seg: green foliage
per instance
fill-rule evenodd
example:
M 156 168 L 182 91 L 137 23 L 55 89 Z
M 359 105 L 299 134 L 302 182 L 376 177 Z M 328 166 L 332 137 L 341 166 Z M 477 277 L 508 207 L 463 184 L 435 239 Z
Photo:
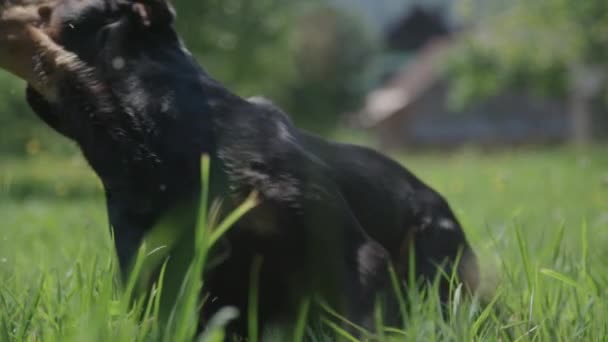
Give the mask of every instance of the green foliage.
M 488 155 L 464 152 L 450 156 L 405 156 L 406 164 L 446 195 L 461 220 L 481 262 L 486 305 L 465 299 L 456 285 L 448 310 L 442 310 L 436 298 L 425 291 L 400 290 L 398 297 L 410 302 L 399 309 L 406 313 L 402 326 L 385 329 L 383 341 L 451 341 L 538 340 L 547 341 L 602 340 L 608 331 L 605 313 L 608 309 L 608 276 L 604 268 L 608 260 L 607 244 L 608 160 L 603 147 L 582 153 L 571 151 L 534 151 Z M 115 283 L 112 243 L 108 232 L 102 193 L 97 188 L 97 181 L 84 165 L 63 159 L 47 159 L 36 164 L 31 160 L 10 159 L 0 167 L 0 215 L 3 225 L 0 234 L 0 341 L 161 341 L 158 323 L 159 304 L 152 298 L 133 307 L 125 304 L 126 296 Z M 219 312 L 199 341 L 223 341 L 223 325 L 235 315 L 230 309 Z M 69 169 L 71 186 L 92 189 L 71 197 L 47 192 L 63 179 L 64 169 Z M 41 187 L 41 194 L 31 190 L 30 195 L 14 194 L 12 189 L 23 189 L 32 176 Z M 180 307 L 181 323 L 189 325 L 193 318 L 191 308 Z M 310 336 L 310 331 L 305 332 L 307 338 L 318 341 L 332 341 L 328 336 Z M 346 340 L 354 340 L 343 328 L 335 325 Z M 147 319 L 137 321 L 137 312 L 142 312 Z M 204 222 L 212 222 L 211 210 Z M 157 287 L 157 292 L 166 292 L 165 288 Z M 297 336 L 302 336 L 302 328 L 298 328 Z M 254 312 L 249 319 L 256 321 Z
M 187 45 L 210 73 L 243 96 L 270 94 L 281 97 L 284 93 L 283 87 L 293 78 L 293 61 L 289 58 L 291 46 L 291 32 L 290 24 L 298 12 L 299 2 L 294 0 L 265 0 L 255 1 L 233 0 L 186 0 L 176 2 L 178 14 L 177 26 Z
M 51 151 L 55 153 L 66 153 L 74 150 L 68 143 L 67 145 L 65 139 L 57 138 L 57 135 L 44 125 L 31 111 L 25 102 L 25 84 L 14 77 L 0 70 L 0 155 L 13 154 L 21 155 L 26 154 L 34 155 L 44 151 Z
M 364 73 L 379 50 L 379 42 L 374 41 L 367 27 L 363 25 L 362 19 L 351 13 L 340 11 L 327 5 L 309 6 L 295 23 L 294 54 L 297 77 L 288 85 L 289 93 L 286 103 L 286 107 L 300 126 L 318 131 L 328 132 L 334 129 L 340 114 L 360 108 L 367 86 Z
M 455 53 L 450 69 L 454 78 L 452 98 L 457 104 L 467 103 L 477 98 L 495 94 L 502 88 L 511 87 L 528 88 L 542 95 L 558 97 L 563 96 L 569 88 L 571 78 L 569 74 L 571 68 L 585 65 L 600 66 L 604 73 L 608 71 L 608 2 L 601 0 L 590 0 L 582 2 L 573 0 L 550 0 L 528 1 L 521 0 L 506 2 L 495 1 L 483 2 L 472 0 L 459 0 L 459 9 L 465 20 L 471 22 L 473 26 L 470 32 L 466 34 L 460 47 Z

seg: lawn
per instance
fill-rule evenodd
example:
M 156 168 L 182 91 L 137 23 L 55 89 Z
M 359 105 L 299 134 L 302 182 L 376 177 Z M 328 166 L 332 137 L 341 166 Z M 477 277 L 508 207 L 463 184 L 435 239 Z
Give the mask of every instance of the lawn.
M 603 341 L 608 334 L 608 157 L 603 146 L 582 151 L 568 149 L 550 150 L 529 150 L 488 154 L 471 150 L 451 154 L 401 155 L 399 159 L 424 180 L 446 196 L 464 225 L 469 239 L 479 255 L 483 271 L 483 304 L 455 297 L 445 319 L 441 318 L 436 301 L 417 294 L 406 293 L 412 303 L 402 329 L 387 331 L 380 339 L 400 341 L 475 340 Z M 41 152 L 22 158 L 0 157 L 0 341 L 114 341 L 159 340 L 152 323 L 139 325 L 132 310 L 128 310 L 112 276 L 113 256 L 102 191 L 97 181 L 80 157 L 54 157 Z

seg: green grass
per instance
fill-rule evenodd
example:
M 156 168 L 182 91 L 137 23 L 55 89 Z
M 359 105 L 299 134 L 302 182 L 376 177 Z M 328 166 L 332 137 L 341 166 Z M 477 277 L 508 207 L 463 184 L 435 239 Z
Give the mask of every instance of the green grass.
M 603 146 L 584 151 L 564 150 L 535 150 L 490 154 L 468 151 L 447 155 L 405 155 L 400 159 L 415 173 L 446 196 L 465 227 L 468 237 L 481 259 L 485 306 L 468 300 L 456 289 L 447 317 L 442 319 L 436 298 L 417 292 L 402 293 L 409 303 L 403 328 L 386 330 L 383 339 L 396 341 L 473 340 L 603 341 L 608 334 L 608 201 L 608 156 Z M 0 158 L 0 341 L 144 341 L 169 340 L 178 335 L 189 336 L 188 319 L 192 319 L 192 307 L 180 306 L 174 314 L 178 318 L 174 333 L 160 332 L 155 314 L 160 310 L 154 301 L 141 302 L 140 309 L 148 319 L 140 321 L 115 280 L 112 244 L 105 215 L 103 194 L 98 182 L 79 157 L 58 159 L 43 154 L 24 158 Z M 221 341 L 221 329 L 205 334 L 205 341 Z M 218 327 L 234 313 L 225 311 L 213 321 Z M 244 313 L 252 323 L 256 321 L 255 313 Z M 184 293 L 198 289 L 195 282 Z

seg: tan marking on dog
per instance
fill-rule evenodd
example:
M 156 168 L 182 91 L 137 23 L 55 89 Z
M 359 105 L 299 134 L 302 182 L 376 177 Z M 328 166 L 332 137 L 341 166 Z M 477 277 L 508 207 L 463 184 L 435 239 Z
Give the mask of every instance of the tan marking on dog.
M 480 283 L 479 274 L 479 268 L 477 260 L 475 256 L 469 251 L 465 251 L 462 256 L 458 266 L 458 271 L 460 279 L 464 284 L 467 290 L 471 293 L 476 293 L 479 288 Z

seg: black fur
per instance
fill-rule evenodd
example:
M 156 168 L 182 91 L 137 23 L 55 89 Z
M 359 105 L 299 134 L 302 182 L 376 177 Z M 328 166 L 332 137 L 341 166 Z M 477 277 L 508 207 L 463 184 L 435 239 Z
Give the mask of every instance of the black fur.
M 229 232 L 222 244 L 224 259 L 207 272 L 205 286 L 212 299 L 205 307 L 204 317 L 221 306 L 234 305 L 246 313 L 249 271 L 252 261 L 258 255 L 263 258 L 260 285 L 260 316 L 264 323 L 290 322 L 297 312 L 298 305 L 310 295 L 318 295 L 355 323 L 370 325 L 375 295 L 387 287 L 387 263 L 392 261 L 401 277 L 407 274 L 410 247 L 415 248 L 416 270 L 420 276 L 432 280 L 441 264 L 450 268 L 461 251 L 464 259 L 457 269 L 472 290 L 476 285 L 476 261 L 458 222 L 443 198 L 394 161 L 366 148 L 329 142 L 297 129 L 279 108 L 262 99 L 245 100 L 233 94 L 203 71 L 182 44 L 171 25 L 173 10 L 164 0 L 64 0 L 54 10 L 51 22 L 55 40 L 78 60 L 63 66 L 65 70 L 54 74 L 58 99 L 46 99 L 30 87 L 27 92 L 28 101 L 35 112 L 49 125 L 76 142 L 105 187 L 110 222 L 114 229 L 117 251 L 121 266 L 126 269 L 143 237 L 167 213 L 176 207 L 196 208 L 201 191 L 200 176 L 200 158 L 203 153 L 211 155 L 211 197 L 224 197 L 226 212 L 255 189 L 263 201 Z M 173 259 L 186 262 L 191 249 L 195 210 L 186 210 L 175 229 L 186 232 L 173 251 Z M 242 319 L 235 329 L 243 331 Z

